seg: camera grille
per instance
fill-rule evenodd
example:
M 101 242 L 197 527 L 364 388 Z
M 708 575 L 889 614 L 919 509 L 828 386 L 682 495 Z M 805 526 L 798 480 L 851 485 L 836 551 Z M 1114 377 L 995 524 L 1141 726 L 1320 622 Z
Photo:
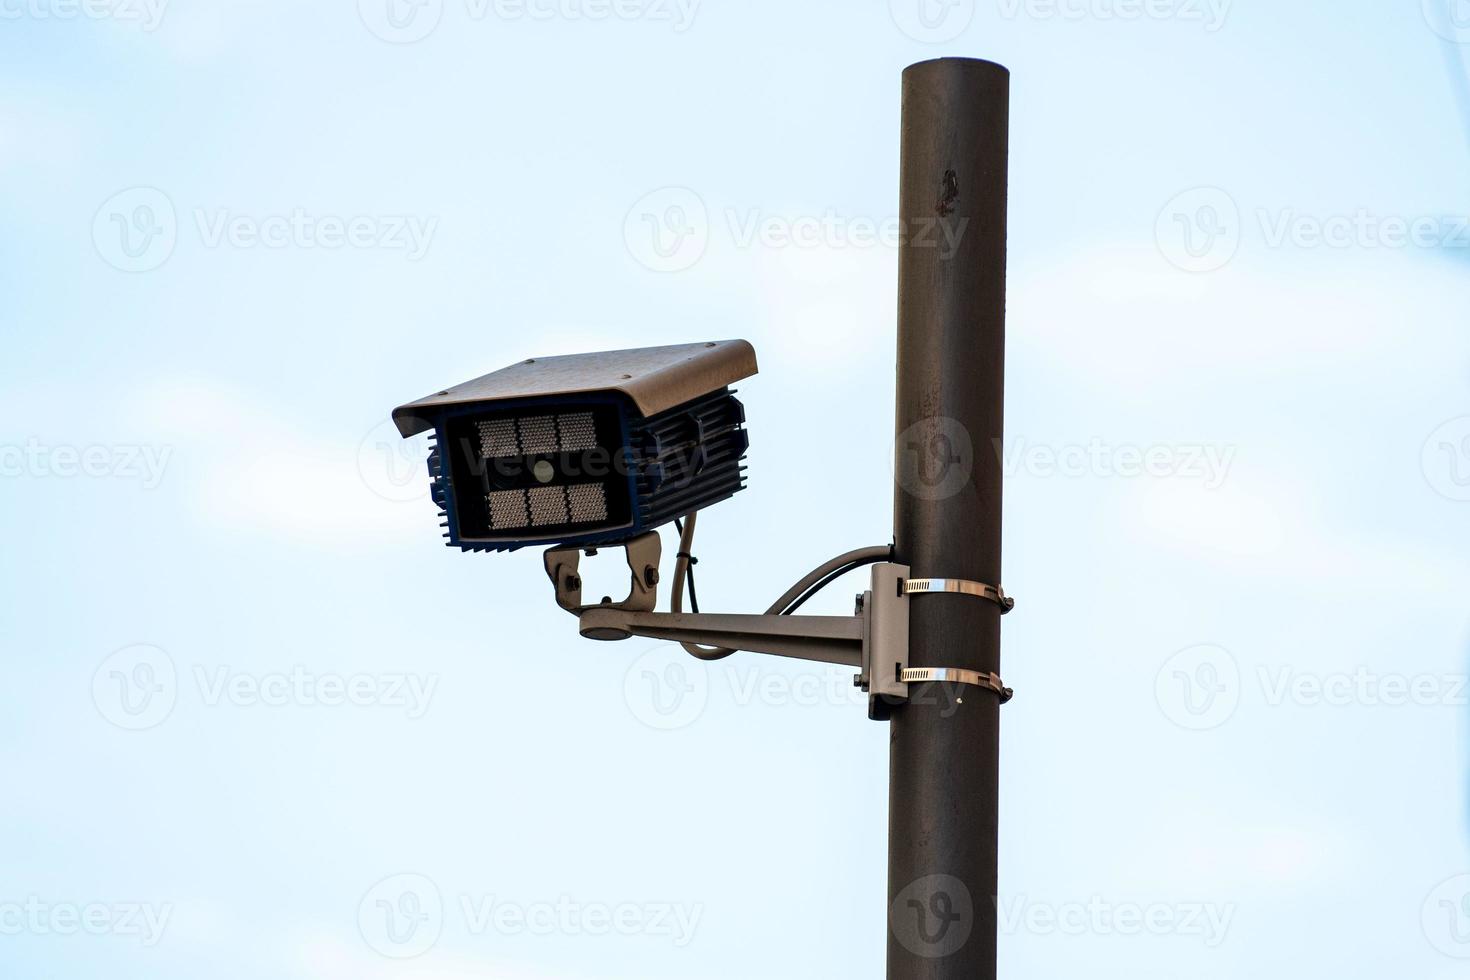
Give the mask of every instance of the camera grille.
M 501 458 L 519 455 L 518 449 L 519 445 L 514 419 L 497 419 L 478 423 L 481 447 L 481 457 L 487 459 Z
M 606 491 L 602 484 L 579 484 L 577 485 L 539 487 L 526 490 L 495 491 L 487 495 L 491 529 L 499 531 L 606 521 L 608 514 Z
M 527 491 L 532 526 L 552 526 L 566 523 L 567 519 L 566 497 L 564 486 L 535 488 Z
M 606 520 L 608 516 L 606 490 L 603 484 L 584 484 L 566 487 L 571 523 L 601 522 Z
M 560 451 L 567 452 L 574 452 L 590 450 L 598 446 L 594 415 L 589 412 L 580 413 L 564 414 L 558 416 L 558 426 L 561 444 Z
M 490 492 L 487 497 L 490 513 L 490 524 L 493 529 L 514 529 L 529 526 L 529 517 L 527 511 L 527 496 L 524 490 Z
M 597 448 L 597 437 L 594 416 L 590 411 L 509 419 L 494 419 L 477 422 L 480 439 L 480 453 L 483 459 L 490 459 L 584 451 Z
M 523 455 L 554 453 L 559 449 L 556 431 L 555 417 L 551 416 L 519 418 L 516 422 L 520 438 L 520 450 Z

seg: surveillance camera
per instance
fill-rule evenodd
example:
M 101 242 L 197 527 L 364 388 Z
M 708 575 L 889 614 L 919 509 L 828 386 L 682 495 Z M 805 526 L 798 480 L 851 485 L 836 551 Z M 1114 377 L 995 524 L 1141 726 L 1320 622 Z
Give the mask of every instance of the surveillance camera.
M 728 386 L 758 372 L 754 348 L 743 339 L 532 359 L 397 408 L 392 417 L 404 438 L 433 431 L 429 465 L 434 499 L 442 511 L 449 546 L 468 551 L 507 551 L 533 545 L 584 546 L 621 542 L 730 497 L 743 488 L 747 439 L 743 407 Z

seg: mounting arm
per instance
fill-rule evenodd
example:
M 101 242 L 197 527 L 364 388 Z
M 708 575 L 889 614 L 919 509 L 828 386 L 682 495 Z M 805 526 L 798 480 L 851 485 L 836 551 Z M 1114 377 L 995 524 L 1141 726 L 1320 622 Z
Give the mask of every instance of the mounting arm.
M 864 616 L 847 617 L 665 613 L 623 610 L 609 607 L 589 607 L 579 614 L 579 627 L 582 637 L 600 640 L 622 640 L 634 635 L 675 642 L 685 642 L 861 668 L 866 630 Z

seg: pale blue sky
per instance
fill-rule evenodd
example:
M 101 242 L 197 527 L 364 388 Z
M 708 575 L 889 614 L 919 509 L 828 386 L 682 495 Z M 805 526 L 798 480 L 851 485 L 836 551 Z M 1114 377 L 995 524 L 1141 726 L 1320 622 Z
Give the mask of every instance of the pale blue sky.
M 590 645 L 554 604 L 535 553 L 467 557 L 438 546 L 437 517 L 385 423 L 393 405 L 529 356 L 740 336 L 757 346 L 763 372 L 740 386 L 751 428 L 750 488 L 700 520 L 700 594 L 707 610 L 749 611 L 829 555 L 890 537 L 895 250 L 863 236 L 895 216 L 900 70 L 940 54 L 991 58 L 1013 70 L 1006 587 L 1021 603 L 1006 623 L 1002 860 L 1002 974 L 1011 979 L 1303 976 L 1457 978 L 1470 951 L 1465 727 L 1470 508 L 1470 337 L 1464 329 L 1470 205 L 1461 48 L 1440 0 L 1200 0 L 920 1 L 627 0 L 597 8 L 562 0 L 381 2 L 98 1 L 0 0 L 0 536 L 0 652 L 0 975 L 19 978 L 396 980 L 880 977 L 884 937 L 887 740 L 834 672 L 744 657 L 707 668 L 651 644 Z M 1044 925 L 1088 906 L 1161 915 L 1164 935 Z M 378 928 L 405 890 L 443 903 L 411 941 Z M 513 926 L 561 903 L 588 918 L 624 913 L 628 931 Z M 686 249 L 662 257 L 646 234 L 679 206 Z M 61 935 L 70 914 L 96 916 L 98 935 Z M 812 605 L 845 613 L 857 578 Z

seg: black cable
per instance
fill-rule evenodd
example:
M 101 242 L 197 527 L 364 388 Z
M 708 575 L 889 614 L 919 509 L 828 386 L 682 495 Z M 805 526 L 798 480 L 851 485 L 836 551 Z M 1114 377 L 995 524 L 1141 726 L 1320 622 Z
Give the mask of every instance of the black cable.
M 859 561 L 834 570 L 808 588 L 804 593 L 794 600 L 782 611 L 780 615 L 791 615 L 811 598 L 844 575 L 873 562 L 865 561 Z
M 691 613 L 699 614 L 699 606 L 695 584 L 694 573 L 694 566 L 698 563 L 698 559 L 688 552 L 682 551 L 676 553 L 676 558 L 687 559 L 687 564 L 685 572 L 685 582 L 687 586 Z M 674 522 L 676 530 L 682 538 L 683 534 L 683 521 L 676 518 Z
M 788 614 L 799 599 L 803 602 L 813 594 L 812 585 L 826 579 L 835 571 L 848 570 L 878 562 L 891 561 L 894 548 L 890 545 L 857 549 L 831 559 L 809 573 L 790 588 L 767 610 L 767 614 Z M 821 585 L 830 584 L 830 579 Z
M 893 559 L 893 545 L 858 549 L 833 558 L 804 576 L 766 610 L 766 615 L 790 615 L 811 598 L 841 576 L 860 567 Z M 673 522 L 679 535 L 679 548 L 672 600 L 672 612 L 682 612 L 682 598 L 687 585 L 692 613 L 699 613 L 692 568 L 699 561 L 691 554 L 698 512 L 692 512 L 682 519 L 676 518 Z M 682 641 L 679 645 L 699 660 L 711 661 L 726 658 L 737 651 L 731 649 Z

